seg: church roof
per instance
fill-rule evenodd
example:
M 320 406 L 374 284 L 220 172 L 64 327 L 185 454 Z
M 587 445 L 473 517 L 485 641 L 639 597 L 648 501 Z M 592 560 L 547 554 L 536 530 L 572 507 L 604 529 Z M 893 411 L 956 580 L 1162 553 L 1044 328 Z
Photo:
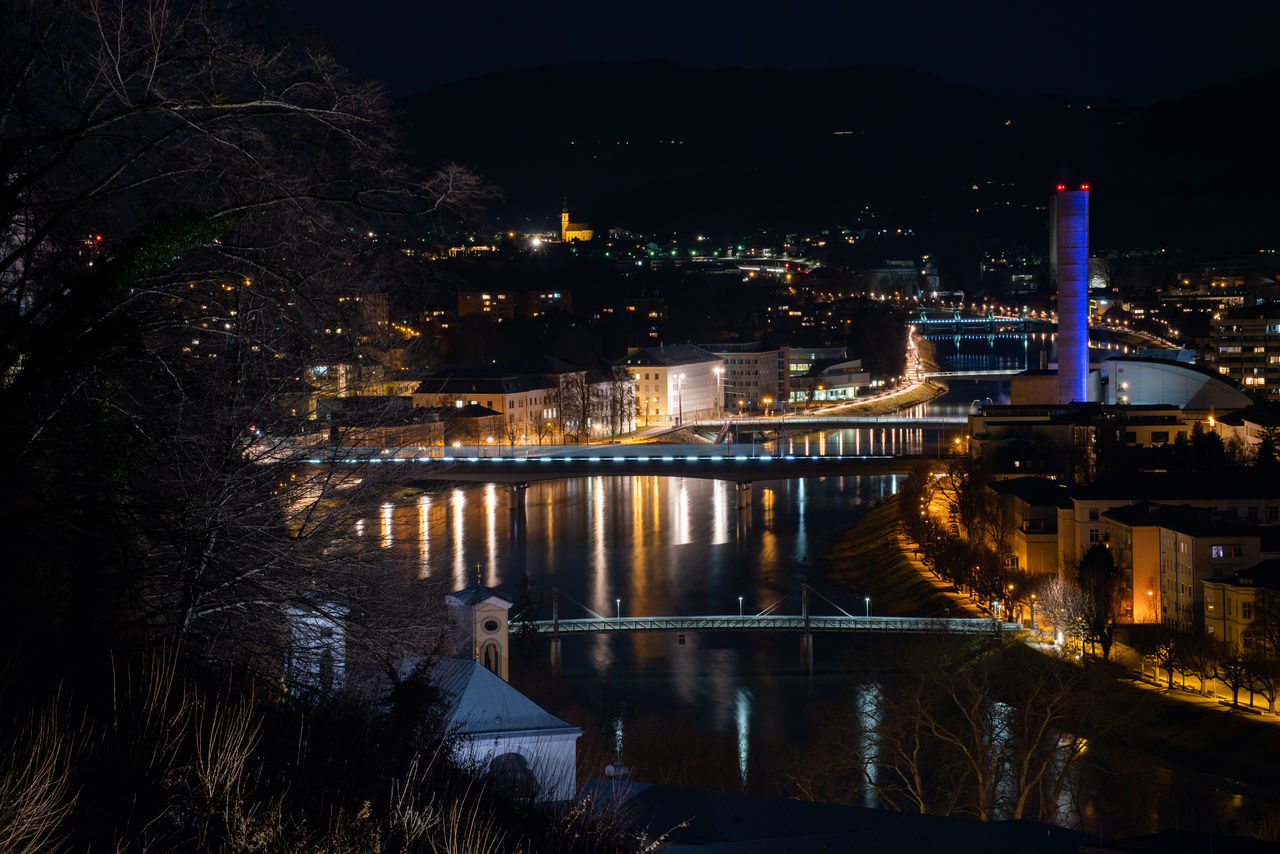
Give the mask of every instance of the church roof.
M 477 584 L 459 591 L 452 592 L 446 597 L 447 601 L 453 600 L 462 605 L 471 606 L 486 601 L 493 600 L 509 609 L 514 604 L 492 589 Z
M 550 714 L 503 680 L 476 662 L 452 658 L 444 658 L 437 661 L 432 670 L 432 682 L 442 691 L 447 707 L 446 721 L 451 731 L 462 736 L 541 733 L 580 734 L 580 729 Z

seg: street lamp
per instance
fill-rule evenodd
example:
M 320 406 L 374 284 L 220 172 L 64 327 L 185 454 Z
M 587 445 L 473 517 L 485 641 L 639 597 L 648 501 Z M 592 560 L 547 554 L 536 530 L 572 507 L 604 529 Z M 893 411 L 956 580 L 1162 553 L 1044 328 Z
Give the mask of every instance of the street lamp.
M 866 616 L 869 617 L 871 616 L 870 605 L 870 596 L 865 596 L 864 600 L 866 612 Z
M 744 597 L 742 596 L 738 596 L 739 604 L 739 616 L 742 617 L 743 615 L 743 603 Z
M 678 382 L 678 401 L 679 411 L 678 424 L 682 426 L 683 424 L 683 396 L 682 392 L 683 388 L 683 383 L 685 379 L 685 373 L 680 373 L 677 378 Z
M 620 620 L 620 605 L 621 601 L 620 598 L 615 599 L 616 605 L 617 618 Z

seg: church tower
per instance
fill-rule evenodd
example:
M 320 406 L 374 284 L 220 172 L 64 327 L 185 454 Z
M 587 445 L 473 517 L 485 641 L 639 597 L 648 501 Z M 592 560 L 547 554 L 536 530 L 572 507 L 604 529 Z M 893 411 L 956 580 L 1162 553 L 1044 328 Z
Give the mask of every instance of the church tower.
M 446 601 L 455 622 L 469 647 L 473 659 L 502 679 L 508 682 L 509 634 L 508 624 L 509 611 L 513 604 L 491 589 L 482 586 L 478 583 L 474 586 L 449 594 Z
M 567 204 L 567 197 L 564 198 L 561 215 L 560 240 L 564 243 L 577 242 L 588 242 L 592 240 L 593 233 L 588 224 L 571 222 L 569 210 Z

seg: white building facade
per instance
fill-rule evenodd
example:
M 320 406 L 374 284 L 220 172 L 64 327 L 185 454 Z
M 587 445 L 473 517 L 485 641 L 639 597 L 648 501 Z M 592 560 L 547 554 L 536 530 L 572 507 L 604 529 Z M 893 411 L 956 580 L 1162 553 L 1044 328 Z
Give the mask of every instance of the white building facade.
M 636 380 L 636 415 L 639 426 L 662 422 L 680 425 L 718 418 L 723 414 L 724 361 L 718 356 L 702 348 L 686 344 L 638 350 L 619 362 Z

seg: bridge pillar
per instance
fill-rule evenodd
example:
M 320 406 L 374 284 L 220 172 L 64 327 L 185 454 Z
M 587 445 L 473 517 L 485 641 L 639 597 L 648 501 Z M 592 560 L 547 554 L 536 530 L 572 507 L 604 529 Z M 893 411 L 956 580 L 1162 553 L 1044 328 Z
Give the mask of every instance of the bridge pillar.
M 561 646 L 562 640 L 558 637 L 554 637 L 550 643 L 550 663 L 552 675 L 559 676 L 562 671 L 562 651 Z
M 801 585 L 802 601 L 802 613 L 805 631 L 802 636 L 802 670 L 807 675 L 813 675 L 813 639 L 810 631 L 809 606 L 808 596 L 809 586 L 805 583 Z
M 510 484 L 508 490 L 508 506 L 509 512 L 523 514 L 525 510 L 525 497 L 528 487 L 527 483 L 522 482 Z
M 553 628 L 553 635 L 550 648 L 552 675 L 560 675 L 562 663 L 561 639 L 559 633 L 559 587 L 552 589 Z
M 748 508 L 751 506 L 752 495 L 751 482 L 738 482 L 736 486 L 736 491 L 737 501 L 736 505 L 739 509 Z

